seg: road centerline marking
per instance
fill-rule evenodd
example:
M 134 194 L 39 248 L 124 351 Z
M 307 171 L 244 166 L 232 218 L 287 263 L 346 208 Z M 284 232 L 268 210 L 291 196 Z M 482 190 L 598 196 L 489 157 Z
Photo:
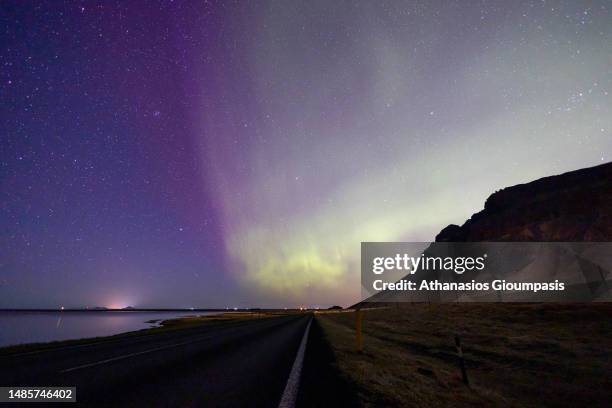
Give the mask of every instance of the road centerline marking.
M 210 334 L 187 341 L 154 348 L 132 353 L 114 357 L 90 363 L 84 364 L 66 369 L 60 370 L 59 373 L 67 373 L 82 369 L 105 364 L 112 362 L 118 361 L 132 357 L 172 348 L 173 348 L 206 340 L 211 339 L 219 335 L 219 333 L 214 334 Z M 244 325 L 239 325 L 230 327 L 220 331 L 229 332 L 235 331 L 237 328 L 244 327 Z
M 141 351 L 111 358 L 91 363 L 85 364 L 70 368 L 66 369 L 60 371 L 60 373 L 65 373 L 85 368 L 91 367 L 108 363 L 121 360 L 135 356 L 146 354 L 162 350 L 176 347 L 192 343 L 199 341 L 204 340 L 211 337 L 210 336 L 206 338 L 202 338 L 185 342 L 177 343 L 169 345 Z

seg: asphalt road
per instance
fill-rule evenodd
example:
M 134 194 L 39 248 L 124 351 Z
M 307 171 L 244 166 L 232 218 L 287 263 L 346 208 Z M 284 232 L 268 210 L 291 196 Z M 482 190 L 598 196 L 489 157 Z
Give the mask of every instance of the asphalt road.
M 214 326 L 183 329 L 142 336 L 132 336 L 81 345 L 59 347 L 39 352 L 0 356 L 0 386 L 76 386 L 77 406 L 190 407 L 277 407 L 286 384 L 310 315 L 296 315 L 235 322 Z M 76 406 L 64 403 L 56 406 Z M 25 406 L 42 406 L 30 403 Z M 12 403 L 6 406 L 18 406 Z

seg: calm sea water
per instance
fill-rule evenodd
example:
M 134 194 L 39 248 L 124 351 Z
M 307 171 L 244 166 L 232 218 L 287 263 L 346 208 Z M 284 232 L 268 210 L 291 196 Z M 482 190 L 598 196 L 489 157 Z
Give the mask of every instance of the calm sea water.
M 214 312 L 148 312 L 126 311 L 84 312 L 27 312 L 23 311 L 13 312 L 0 311 L 0 347 L 26 343 L 44 342 L 112 335 L 155 326 L 159 323 L 149 323 L 153 320 L 157 321 L 182 316 L 206 315 L 215 314 Z

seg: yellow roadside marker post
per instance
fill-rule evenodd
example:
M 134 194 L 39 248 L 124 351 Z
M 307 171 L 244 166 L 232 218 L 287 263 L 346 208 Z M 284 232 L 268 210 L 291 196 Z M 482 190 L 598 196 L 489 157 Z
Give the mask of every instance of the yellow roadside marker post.
M 357 309 L 356 312 L 356 349 L 358 353 L 362 353 L 363 351 L 363 344 L 362 329 L 363 313 L 361 309 Z

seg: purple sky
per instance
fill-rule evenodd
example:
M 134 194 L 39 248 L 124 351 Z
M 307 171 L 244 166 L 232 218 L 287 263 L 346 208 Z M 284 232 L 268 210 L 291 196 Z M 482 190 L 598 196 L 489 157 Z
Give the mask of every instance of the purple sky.
M 161 307 L 308 306 L 348 305 L 359 299 L 358 264 L 360 241 L 431 240 L 447 223 L 460 223 L 481 208 L 487 195 L 502 187 L 610 160 L 612 149 L 612 21 L 608 2 L 503 1 L 343 2 L 316 1 L 226 2 L 116 2 L 5 1 L 1 3 L 0 92 L 0 307 L 115 306 Z

